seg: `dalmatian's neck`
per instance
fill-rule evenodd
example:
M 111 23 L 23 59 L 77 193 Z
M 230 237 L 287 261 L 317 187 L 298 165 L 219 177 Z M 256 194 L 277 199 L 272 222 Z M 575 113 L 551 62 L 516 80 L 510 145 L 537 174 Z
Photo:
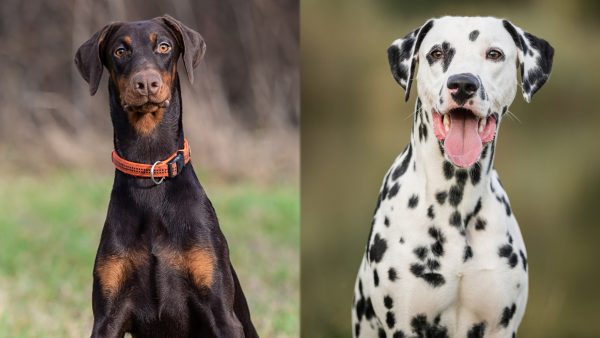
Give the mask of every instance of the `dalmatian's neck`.
M 493 186 L 492 181 L 496 174 L 493 168 L 493 161 L 495 146 L 495 140 L 485 145 L 480 160 L 468 169 L 458 168 L 445 158 L 443 146 L 434 134 L 431 109 L 421 104 L 421 100 L 417 99 L 414 115 L 410 145 L 414 159 L 411 163 L 416 182 L 420 182 L 423 187 L 426 201 L 437 208 L 447 209 L 452 215 L 456 210 L 461 216 L 461 222 L 455 219 L 457 227 L 466 227 L 468 223 L 468 216 L 481 207 L 481 203 L 486 200 L 487 195 L 493 194 Z

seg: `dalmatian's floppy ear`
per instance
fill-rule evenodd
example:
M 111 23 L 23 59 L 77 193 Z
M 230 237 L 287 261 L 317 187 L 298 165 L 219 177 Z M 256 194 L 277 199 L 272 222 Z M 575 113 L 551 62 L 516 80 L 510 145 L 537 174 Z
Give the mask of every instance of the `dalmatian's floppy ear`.
M 399 83 L 401 87 L 405 89 L 405 100 L 407 101 L 410 95 L 410 90 L 418 59 L 418 52 L 423 39 L 433 26 L 434 22 L 434 19 L 430 19 L 422 26 L 400 39 L 395 40 L 388 49 L 388 59 L 392 74 L 395 80 Z
M 554 48 L 546 41 L 522 30 L 522 29 L 514 25 L 507 20 L 503 20 L 503 25 L 509 33 L 514 41 L 518 49 L 518 61 L 520 64 L 522 83 L 523 96 L 526 102 L 530 102 L 533 95 L 540 89 L 550 76 L 553 60 L 554 52 Z
M 103 70 L 102 55 L 103 54 L 104 42 L 113 31 L 121 25 L 121 23 L 112 23 L 107 25 L 97 32 L 88 40 L 80 46 L 76 53 L 74 61 L 81 75 L 89 85 L 90 94 L 94 95 L 97 91 L 101 78 Z

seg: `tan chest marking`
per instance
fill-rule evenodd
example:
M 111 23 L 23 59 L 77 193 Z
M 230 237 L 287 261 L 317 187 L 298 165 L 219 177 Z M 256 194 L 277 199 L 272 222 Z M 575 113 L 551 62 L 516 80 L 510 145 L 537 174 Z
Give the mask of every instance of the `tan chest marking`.
M 112 298 L 117 294 L 128 277 L 135 268 L 143 264 L 147 264 L 148 260 L 148 255 L 144 251 L 114 254 L 99 258 L 96 268 L 96 275 L 98 278 L 103 294 L 107 297 Z
M 196 286 L 200 288 L 204 287 L 211 288 L 213 282 L 215 259 L 214 253 L 209 249 L 197 248 L 194 248 L 181 252 L 169 249 L 163 250 L 160 258 L 167 264 L 175 269 L 188 274 Z

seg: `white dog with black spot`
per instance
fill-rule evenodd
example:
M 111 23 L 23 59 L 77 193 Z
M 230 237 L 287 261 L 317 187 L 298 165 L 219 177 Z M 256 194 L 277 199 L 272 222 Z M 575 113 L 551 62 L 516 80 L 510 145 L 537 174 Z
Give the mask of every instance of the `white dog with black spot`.
M 525 311 L 528 289 L 526 250 L 518 225 L 493 165 L 496 137 L 500 123 L 517 91 L 519 69 L 524 99 L 528 102 L 550 75 L 554 50 L 547 42 L 528 33 L 506 20 L 488 17 L 445 17 L 429 20 L 421 27 L 391 45 L 387 51 L 394 79 L 405 89 L 407 100 L 418 61 L 417 85 L 418 94 L 410 143 L 394 163 L 384 179 L 372 223 L 366 250 L 356 279 L 352 316 L 354 337 L 514 337 Z

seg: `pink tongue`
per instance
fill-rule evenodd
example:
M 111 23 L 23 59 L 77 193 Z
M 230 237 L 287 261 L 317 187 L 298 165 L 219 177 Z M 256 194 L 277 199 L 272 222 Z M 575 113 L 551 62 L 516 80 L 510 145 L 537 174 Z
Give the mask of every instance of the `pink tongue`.
M 456 112 L 450 115 L 451 119 L 450 128 L 444 142 L 444 148 L 453 163 L 457 166 L 465 168 L 474 164 L 478 159 L 481 153 L 483 146 L 481 138 L 478 132 L 478 120 L 471 113 Z

